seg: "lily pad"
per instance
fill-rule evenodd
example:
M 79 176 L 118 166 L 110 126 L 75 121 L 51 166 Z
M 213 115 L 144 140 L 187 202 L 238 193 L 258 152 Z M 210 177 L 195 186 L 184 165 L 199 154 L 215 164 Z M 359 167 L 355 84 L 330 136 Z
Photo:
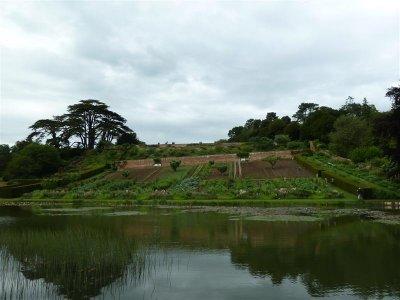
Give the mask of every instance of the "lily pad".
M 315 216 L 309 216 L 289 215 L 266 215 L 264 216 L 250 216 L 245 218 L 245 220 L 256 221 L 278 222 L 314 222 L 321 221 L 324 219 L 323 218 Z
M 102 214 L 105 216 L 130 216 L 141 215 L 145 215 L 146 213 L 138 211 L 118 211 L 114 212 L 111 212 Z
M 400 225 L 400 219 L 376 219 L 378 220 L 374 220 L 374 222 L 383 223 L 381 224 L 396 225 Z

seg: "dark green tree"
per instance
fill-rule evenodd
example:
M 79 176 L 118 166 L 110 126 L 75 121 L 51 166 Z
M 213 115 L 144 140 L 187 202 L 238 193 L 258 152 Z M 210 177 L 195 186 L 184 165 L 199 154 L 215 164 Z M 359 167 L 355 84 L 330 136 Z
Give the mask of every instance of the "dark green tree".
M 387 90 L 386 97 L 389 97 L 392 101 L 392 107 L 391 111 L 389 115 L 389 120 L 390 125 L 389 132 L 390 136 L 394 139 L 395 143 L 395 148 L 392 154 L 393 159 L 398 163 L 400 163 L 400 85 L 396 87 L 392 87 Z
M 123 144 L 134 145 L 139 144 L 140 142 L 135 132 L 123 132 L 117 139 L 117 145 L 125 145 Z
M 174 171 L 176 172 L 180 165 L 181 165 L 181 161 L 178 161 L 174 160 L 170 162 L 170 166 L 173 170 Z
M 77 137 L 85 149 L 93 149 L 98 141 L 104 141 L 111 142 L 123 133 L 133 131 L 125 125 L 126 121 L 123 117 L 116 113 L 109 110 L 109 107 L 104 103 L 97 100 L 90 99 L 88 100 L 82 100 L 76 104 L 68 106 L 68 113 L 62 116 L 65 123 L 66 129 L 64 133 L 66 138 Z
M 61 117 L 55 117 L 52 119 L 41 119 L 35 122 L 33 125 L 29 127 L 33 132 L 28 136 L 27 140 L 31 140 L 35 139 L 37 142 L 41 142 L 44 138 L 49 137 L 46 141 L 46 143 L 55 147 L 59 149 L 62 137 L 61 135 L 63 126 L 63 121 Z
M 329 134 L 332 132 L 334 123 L 340 114 L 337 110 L 327 107 L 320 107 L 315 111 L 308 116 L 305 120 L 301 127 L 301 138 L 304 140 L 315 140 L 317 139 L 325 143 L 329 142 Z
M 293 116 L 293 118 L 297 120 L 298 122 L 302 123 L 307 119 L 310 114 L 316 111 L 319 106 L 318 104 L 312 103 L 302 103 L 298 106 L 298 110 Z
M 6 144 L 1 144 L 0 147 L 0 173 L 1 175 L 4 171 L 7 165 L 11 159 L 11 148 Z
M 19 151 L 13 154 L 11 161 L 7 164 L 6 173 L 7 177 L 12 178 L 34 178 L 46 176 L 56 172 L 62 164 L 59 152 L 55 147 L 48 145 L 44 145 L 36 143 L 31 143 L 23 148 Z
M 354 116 L 348 115 L 343 115 L 336 120 L 334 124 L 334 131 L 330 135 L 331 143 L 331 147 L 334 151 L 340 155 L 347 157 L 351 151 L 359 147 L 369 146 L 373 143 L 372 129 L 365 120 Z

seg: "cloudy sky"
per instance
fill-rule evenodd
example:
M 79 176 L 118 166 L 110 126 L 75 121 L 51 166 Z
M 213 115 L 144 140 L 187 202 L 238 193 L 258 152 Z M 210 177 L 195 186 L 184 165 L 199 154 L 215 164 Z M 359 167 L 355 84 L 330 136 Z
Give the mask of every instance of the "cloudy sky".
M 141 139 L 149 143 L 212 141 L 226 137 L 228 130 L 250 118 L 262 118 L 270 111 L 276 111 L 280 115 L 292 115 L 301 101 L 311 101 L 338 108 L 350 94 L 357 99 L 366 97 L 381 110 L 389 109 L 390 103 L 384 98 L 385 90 L 399 81 L 399 5 L 394 1 L 346 1 L 196 2 L 0 2 L 1 74 L 0 143 L 11 143 L 24 138 L 29 132 L 28 128 L 35 120 L 63 113 L 67 106 L 81 99 L 93 98 L 105 101 L 114 110 L 128 119 L 128 125 L 136 131 Z

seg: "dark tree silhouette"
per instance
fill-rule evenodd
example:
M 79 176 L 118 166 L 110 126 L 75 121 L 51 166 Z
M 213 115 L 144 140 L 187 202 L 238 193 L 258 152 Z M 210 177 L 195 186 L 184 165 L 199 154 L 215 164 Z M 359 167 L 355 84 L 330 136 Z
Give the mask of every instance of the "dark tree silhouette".
M 37 121 L 31 126 L 28 128 L 32 129 L 32 133 L 28 136 L 28 140 L 36 139 L 37 142 L 42 141 L 44 137 L 50 136 L 50 138 L 46 140 L 46 143 L 55 147 L 58 148 L 60 147 L 61 139 L 62 139 L 61 135 L 63 124 L 62 117 L 54 117 L 54 119 L 41 119 Z
M 58 148 L 62 145 L 69 145 L 70 138 L 77 138 L 84 149 L 94 149 L 95 145 L 100 142 L 105 143 L 110 143 L 122 135 L 125 134 L 135 135 L 136 140 L 136 135 L 130 128 L 125 125 L 126 119 L 121 116 L 117 113 L 109 110 L 109 106 L 98 100 L 89 99 L 79 101 L 79 103 L 68 106 L 68 113 L 61 116 L 57 116 L 52 119 L 41 119 L 34 123 L 30 128 L 32 132 L 27 139 L 29 141 L 35 140 L 40 142 L 46 137 L 51 137 L 45 142 Z
M 390 128 L 389 126 L 390 133 L 392 136 L 396 141 L 396 147 L 393 154 L 393 157 L 396 162 L 400 163 L 400 85 L 397 87 L 392 87 L 387 90 L 386 97 L 389 97 L 392 101 L 392 110 L 389 116 L 388 115 L 389 120 Z

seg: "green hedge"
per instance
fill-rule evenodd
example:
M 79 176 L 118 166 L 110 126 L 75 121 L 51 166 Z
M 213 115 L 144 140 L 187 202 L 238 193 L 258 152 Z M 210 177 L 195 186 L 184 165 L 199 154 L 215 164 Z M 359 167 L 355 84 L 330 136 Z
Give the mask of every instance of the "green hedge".
M 42 181 L 39 179 L 12 179 L 14 180 L 9 180 L 7 183 L 8 186 L 23 185 L 29 185 L 39 183 Z
M 15 184 L 0 187 L 0 198 L 14 198 L 22 196 L 24 193 L 28 193 L 40 189 L 52 189 L 66 185 L 74 181 L 86 179 L 98 174 L 104 171 L 109 167 L 105 166 L 102 166 L 97 168 L 86 171 L 81 173 L 77 173 L 76 176 L 66 176 L 62 178 L 52 178 L 41 181 L 36 179 L 26 179 L 14 180 L 11 182 Z
M 21 185 L 12 185 L 0 187 L 0 198 L 14 198 L 22 196 L 24 193 L 28 193 L 38 189 L 41 189 L 42 187 L 41 183 L 33 183 L 35 184 Z
M 307 157 L 302 155 L 296 155 L 295 160 L 301 165 L 313 172 L 331 181 L 335 185 L 344 190 L 353 194 L 357 195 L 360 188 L 362 194 L 365 199 L 393 199 L 398 198 L 400 194 L 389 190 L 385 188 L 357 177 L 351 175 L 345 172 L 336 169 L 328 164 L 325 164 L 311 157 Z
M 67 185 L 70 183 L 80 180 L 83 180 L 91 177 L 101 173 L 107 169 L 108 169 L 108 165 L 105 165 L 100 167 L 85 171 L 81 173 L 70 173 L 63 176 L 65 177 L 59 178 L 51 178 L 43 181 L 42 184 L 43 188 L 48 189 L 53 189 Z

